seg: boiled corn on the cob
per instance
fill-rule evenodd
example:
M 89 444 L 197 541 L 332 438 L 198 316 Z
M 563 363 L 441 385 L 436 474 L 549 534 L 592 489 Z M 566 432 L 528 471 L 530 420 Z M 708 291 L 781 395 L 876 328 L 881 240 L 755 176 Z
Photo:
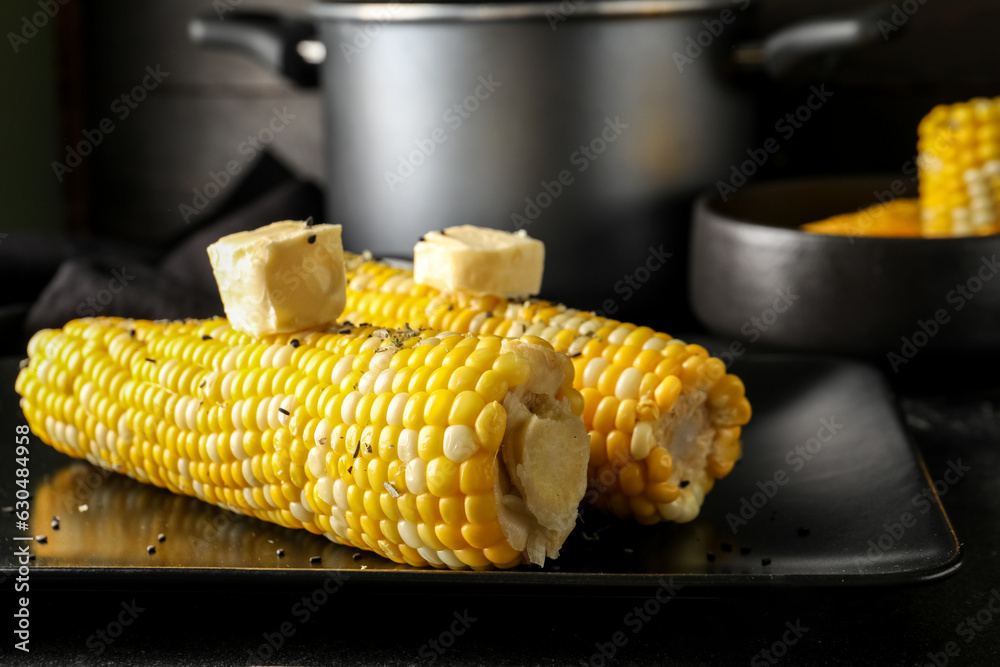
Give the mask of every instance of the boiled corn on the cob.
M 714 481 L 727 475 L 740 455 L 740 430 L 752 414 L 741 379 L 726 372 L 725 364 L 698 345 L 689 345 L 646 327 L 616 321 L 541 300 L 518 302 L 460 291 L 445 292 L 415 283 L 412 272 L 348 254 L 348 289 L 344 320 L 396 327 L 428 327 L 512 337 L 532 335 L 548 340 L 557 351 L 569 354 L 576 369 L 574 385 L 583 396 L 583 418 L 590 435 L 590 453 L 588 503 L 622 517 L 633 517 L 643 524 L 665 520 L 682 522 L 694 519 Z
M 920 209 L 918 200 L 910 198 L 901 198 L 868 207 L 853 213 L 837 215 L 823 220 L 802 225 L 803 230 L 814 234 L 841 235 L 860 237 L 921 237 Z
M 1000 98 L 989 99 L 977 98 L 965 103 L 936 106 L 921 122 L 918 129 L 918 167 L 922 228 L 924 236 L 953 236 L 993 234 L 1000 232 L 1000 107 Z
M 587 433 L 571 406 L 584 403 L 572 386 L 573 364 L 538 338 L 507 340 L 495 337 L 344 326 L 338 333 L 304 332 L 257 338 L 235 331 L 222 319 L 161 323 L 108 318 L 70 321 L 62 330 L 41 330 L 29 342 L 29 360 L 16 379 L 22 408 L 32 430 L 45 442 L 67 454 L 165 488 L 285 526 L 299 528 L 415 566 L 501 568 L 553 558 L 575 524 L 578 505 L 586 490 Z

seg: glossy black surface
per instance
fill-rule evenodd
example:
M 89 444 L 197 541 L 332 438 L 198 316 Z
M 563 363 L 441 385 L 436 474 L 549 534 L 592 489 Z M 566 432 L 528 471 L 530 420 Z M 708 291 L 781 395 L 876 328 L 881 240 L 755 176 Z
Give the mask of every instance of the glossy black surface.
M 530 566 L 502 572 L 456 572 L 413 569 L 364 553 L 355 561 L 355 551 L 306 532 L 281 528 L 101 471 L 57 453 L 33 438 L 30 465 L 33 497 L 30 531 L 15 531 L 14 516 L 0 522 L 0 569 L 13 570 L 14 535 L 47 535 L 47 544 L 33 544 L 32 580 L 38 585 L 78 588 L 252 585 L 257 589 L 319 584 L 335 570 L 351 577 L 354 589 L 392 584 L 475 586 L 496 592 L 543 587 L 567 587 L 584 591 L 656 586 L 664 578 L 691 589 L 897 584 L 936 579 L 955 571 L 960 559 L 958 542 L 932 490 L 919 456 L 907 439 L 881 377 L 867 366 L 824 358 L 761 356 L 740 359 L 735 369 L 743 378 L 756 413 L 744 437 L 744 459 L 710 494 L 699 518 L 689 524 L 642 527 L 590 513 L 564 546 L 561 557 L 541 570 Z M 22 420 L 12 388 L 17 360 L 7 359 L 0 364 L 0 433 L 13 434 Z M 0 507 L 13 504 L 14 456 L 0 458 Z M 61 517 L 58 531 L 49 526 L 54 515 Z
M 934 239 L 854 237 L 808 234 L 798 230 L 799 225 L 868 207 L 898 195 L 916 197 L 916 184 L 907 178 L 851 176 L 776 182 L 747 186 L 723 199 L 713 191 L 696 202 L 691 248 L 690 293 L 696 316 L 718 335 L 743 340 L 751 330 L 753 340 L 775 348 L 865 354 L 884 359 L 891 352 L 903 358 L 896 363 L 897 368 L 925 349 L 950 353 L 999 353 L 1000 349 L 1000 279 L 995 279 L 999 270 L 1000 236 Z

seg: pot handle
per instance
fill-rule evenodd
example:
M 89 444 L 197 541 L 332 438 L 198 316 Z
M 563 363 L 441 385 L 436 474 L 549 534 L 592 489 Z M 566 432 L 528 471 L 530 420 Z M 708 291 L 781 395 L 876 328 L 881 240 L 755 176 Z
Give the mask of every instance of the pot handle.
M 734 52 L 734 61 L 740 65 L 762 67 L 772 78 L 783 79 L 802 69 L 805 63 L 818 56 L 833 55 L 841 51 L 889 40 L 903 26 L 892 21 L 894 6 L 887 2 L 871 6 L 859 11 L 807 20 L 784 28 L 757 43 L 745 44 L 736 48 Z
M 191 20 L 188 26 L 189 37 L 193 43 L 203 46 L 237 51 L 250 56 L 272 71 L 288 78 L 302 87 L 315 87 L 318 83 L 318 65 L 325 55 L 322 43 L 315 41 L 316 27 L 312 21 L 276 13 L 275 12 L 232 12 L 227 15 L 203 14 Z

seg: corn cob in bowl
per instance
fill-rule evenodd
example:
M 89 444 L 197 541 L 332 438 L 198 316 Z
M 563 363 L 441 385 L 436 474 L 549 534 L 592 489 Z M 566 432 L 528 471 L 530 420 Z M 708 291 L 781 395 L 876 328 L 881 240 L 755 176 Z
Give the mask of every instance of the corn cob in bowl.
M 15 382 L 30 428 L 45 442 L 67 454 L 148 483 L 284 526 L 299 528 L 415 566 L 483 569 L 553 559 L 576 522 L 577 507 L 584 494 L 588 450 L 586 429 L 571 407 L 582 408 L 583 400 L 572 387 L 573 365 L 542 340 L 353 327 L 255 337 L 235 330 L 223 319 L 161 323 L 113 318 L 73 320 L 62 329 L 40 331 L 29 341 L 29 360 Z
M 665 520 L 684 522 L 694 519 L 716 480 L 728 475 L 740 454 L 740 431 L 752 414 L 742 381 L 702 347 L 688 344 L 647 327 L 620 322 L 543 300 L 517 300 L 460 289 L 444 290 L 415 282 L 414 272 L 348 253 L 346 320 L 395 327 L 427 327 L 508 337 L 537 335 L 571 358 L 576 369 L 574 385 L 584 400 L 583 419 L 590 436 L 587 504 L 648 525 Z

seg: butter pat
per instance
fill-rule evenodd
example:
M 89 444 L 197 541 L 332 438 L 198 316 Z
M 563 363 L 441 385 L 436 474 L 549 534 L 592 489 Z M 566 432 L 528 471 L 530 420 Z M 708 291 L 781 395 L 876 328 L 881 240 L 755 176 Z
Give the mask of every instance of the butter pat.
M 464 225 L 426 234 L 414 247 L 414 278 L 416 282 L 447 291 L 459 289 L 509 298 L 535 295 L 540 291 L 544 265 L 544 243 L 528 237 L 523 230 L 513 233 L 493 229 Z
M 207 248 L 227 317 L 234 328 L 255 337 L 325 327 L 335 322 L 343 311 L 346 301 L 346 281 L 340 225 L 312 225 L 297 221 L 281 221 L 252 231 L 236 233 L 222 238 Z

